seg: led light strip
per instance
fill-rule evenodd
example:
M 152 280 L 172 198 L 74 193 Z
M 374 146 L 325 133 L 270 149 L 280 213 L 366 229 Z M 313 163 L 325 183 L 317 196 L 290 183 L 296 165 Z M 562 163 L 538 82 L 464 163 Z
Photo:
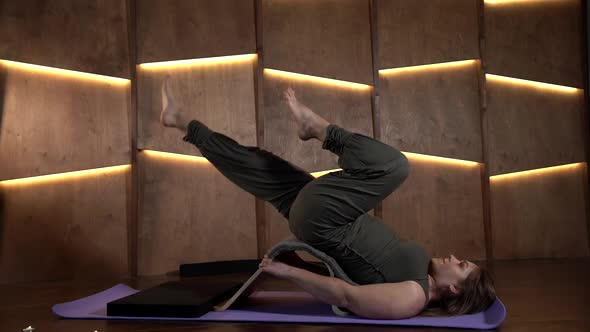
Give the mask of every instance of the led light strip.
M 317 178 L 329 173 L 337 171 L 341 171 L 343 169 L 333 169 L 331 170 L 319 171 L 310 173 L 313 177 Z
M 458 61 L 440 63 L 412 66 L 402 67 L 387 69 L 382 69 L 377 72 L 382 75 L 389 75 L 398 73 L 402 72 L 415 71 L 444 69 L 448 69 L 456 67 L 472 65 L 478 60 L 462 60 Z
M 245 54 L 241 55 L 236 55 L 215 57 L 203 58 L 180 60 L 157 62 L 145 63 L 139 64 L 139 67 L 143 69 L 170 69 L 180 67 L 185 67 L 206 65 L 225 64 L 235 62 L 240 62 L 251 61 L 257 58 L 257 54 Z
M 500 4 L 520 3 L 530 2 L 528 3 L 535 2 L 542 2 L 551 1 L 555 2 L 562 1 L 564 0 L 485 0 L 483 1 L 487 4 L 493 5 Z
M 45 66 L 25 63 L 18 62 L 7 60 L 0 60 L 0 64 L 19 69 L 24 70 L 29 70 L 54 75 L 59 75 L 68 77 L 72 77 L 110 83 L 120 85 L 125 85 L 130 83 L 129 79 L 120 78 L 96 74 L 76 71 Z
M 571 87 L 552 84 L 521 79 L 514 78 L 503 76 L 491 74 L 486 74 L 486 79 L 492 81 L 496 81 L 511 84 L 521 85 L 533 87 L 538 88 L 554 90 L 556 91 L 570 93 L 576 93 L 584 90 Z
M 545 173 L 557 172 L 576 168 L 583 166 L 586 162 L 581 162 L 579 163 L 575 163 L 563 165 L 542 168 L 530 170 L 516 172 L 497 175 L 491 176 L 490 179 L 492 181 L 496 181 L 503 180 L 515 177 L 521 177 L 529 175 L 539 175 Z
M 466 166 L 476 166 L 481 164 L 477 162 L 449 158 L 433 156 L 413 153 L 403 152 L 406 155 L 411 158 L 416 159 L 427 161 L 441 162 L 448 163 L 458 164 Z M 202 157 L 180 154 L 164 152 L 152 150 L 142 150 L 142 152 L 149 156 L 163 157 L 167 158 L 171 158 L 181 160 L 192 161 L 209 162 L 206 158 Z M 313 172 L 309 174 L 315 177 L 319 177 L 327 173 L 343 170 L 339 168 L 335 169 Z
M 61 180 L 80 177 L 91 176 L 106 173 L 122 171 L 125 171 L 131 167 L 131 165 L 127 164 L 125 165 L 111 166 L 107 167 L 85 170 L 52 174 L 46 175 L 23 178 L 0 181 L 0 185 L 12 185 L 27 184 L 33 182 L 43 182 L 55 180 Z
M 141 150 L 141 152 L 151 157 L 155 157 L 167 159 L 173 159 L 192 162 L 196 162 L 209 163 L 209 161 L 205 157 L 174 153 L 158 151 L 154 150 Z
M 429 155 L 420 154 L 407 152 L 403 152 L 408 158 L 424 161 L 443 163 L 447 163 L 459 165 L 472 167 L 481 165 L 477 162 L 464 160 L 451 158 L 441 157 Z
M 299 81 L 310 82 L 329 85 L 350 88 L 365 90 L 365 89 L 369 89 L 373 86 L 357 83 L 339 80 L 308 75 L 277 70 L 275 69 L 265 68 L 264 73 L 270 76 L 277 76 Z

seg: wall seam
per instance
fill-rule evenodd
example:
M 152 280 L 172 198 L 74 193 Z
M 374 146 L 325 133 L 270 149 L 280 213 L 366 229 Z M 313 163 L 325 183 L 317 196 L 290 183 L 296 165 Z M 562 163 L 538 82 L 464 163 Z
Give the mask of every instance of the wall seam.
M 477 63 L 478 86 L 480 109 L 480 124 L 482 155 L 482 162 L 480 168 L 482 196 L 483 218 L 484 234 L 486 254 L 486 260 L 489 267 L 493 268 L 494 255 L 493 250 L 492 218 L 491 213 L 492 208 L 489 167 L 488 168 L 489 156 L 488 143 L 486 139 L 488 134 L 487 117 L 487 83 L 486 79 L 487 65 L 485 59 L 485 43 L 486 39 L 485 22 L 485 5 L 484 0 L 477 1 L 478 31 L 478 47 L 480 60 Z
M 257 145 L 260 149 L 264 149 L 264 117 L 263 82 L 264 56 L 263 49 L 262 0 L 253 0 L 255 19 L 254 21 L 256 50 L 257 57 L 253 67 L 254 81 L 255 115 L 256 121 L 256 133 Z M 256 227 L 257 243 L 257 251 L 258 259 L 262 259 L 268 248 L 269 250 L 270 238 L 270 232 L 268 228 L 266 209 L 266 204 L 264 200 L 256 197 L 255 202 Z

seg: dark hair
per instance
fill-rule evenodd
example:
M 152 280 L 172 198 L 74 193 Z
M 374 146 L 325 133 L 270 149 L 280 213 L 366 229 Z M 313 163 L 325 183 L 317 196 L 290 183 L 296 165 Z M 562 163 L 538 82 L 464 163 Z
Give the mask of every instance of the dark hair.
M 440 294 L 440 298 L 438 302 L 438 306 L 426 308 L 419 316 L 451 316 L 476 313 L 486 310 L 495 300 L 496 296 L 494 284 L 492 276 L 488 269 L 480 266 L 476 270 L 472 271 L 468 277 L 460 284 L 461 292 L 458 294 L 454 294 L 447 290 Z

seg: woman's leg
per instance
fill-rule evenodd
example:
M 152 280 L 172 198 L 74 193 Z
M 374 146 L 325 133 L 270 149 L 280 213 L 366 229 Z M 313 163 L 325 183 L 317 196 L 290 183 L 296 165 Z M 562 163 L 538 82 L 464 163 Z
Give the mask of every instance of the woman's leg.
M 227 136 L 212 130 L 199 121 L 190 119 L 177 107 L 168 90 L 168 82 L 162 86 L 163 109 L 160 120 L 166 126 L 176 128 L 186 134 L 183 140 L 194 144 L 208 161 L 227 178 L 242 189 L 272 204 L 284 217 L 288 219 L 290 208 L 301 188 L 314 179 L 312 175 L 300 168 L 267 151 L 251 146 L 244 146 Z
M 326 139 L 323 143 L 323 148 L 335 153 L 339 156 L 338 163 L 343 170 L 327 174 L 312 181 L 301 190 L 291 209 L 290 225 L 295 235 L 306 241 L 312 242 L 323 241 L 334 236 L 337 229 L 355 221 L 358 217 L 372 209 L 380 202 L 402 184 L 409 174 L 409 167 L 407 159 L 399 150 L 367 136 L 349 131 L 335 125 L 330 125 L 327 130 Z
M 357 218 L 370 210 L 402 184 L 409 174 L 409 164 L 405 155 L 393 147 L 365 135 L 351 132 L 334 124 L 330 124 L 324 128 L 323 135 L 311 135 L 319 140 L 323 141 L 322 148 L 339 155 L 338 164 L 344 170 L 329 173 L 310 182 L 301 191 L 293 204 L 289 221 L 290 229 L 299 239 L 327 250 L 329 244 L 338 245 L 341 240 L 341 230 L 349 223 L 354 222 Z M 310 116 L 314 112 L 297 102 L 293 95 L 294 101 L 289 105 L 294 108 L 298 108 L 301 113 Z

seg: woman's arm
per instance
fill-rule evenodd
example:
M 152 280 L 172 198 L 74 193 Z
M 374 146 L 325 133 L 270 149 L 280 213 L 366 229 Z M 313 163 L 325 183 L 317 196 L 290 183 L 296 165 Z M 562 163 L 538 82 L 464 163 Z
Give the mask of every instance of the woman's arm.
M 330 304 L 346 308 L 361 317 L 377 319 L 398 319 L 407 318 L 417 315 L 423 309 L 426 297 L 420 285 L 416 281 L 411 281 L 353 286 L 337 278 L 323 276 L 279 262 L 275 262 L 265 256 L 260 265 L 263 271 L 278 277 L 292 281 L 321 301 Z
M 337 278 L 324 276 L 299 268 L 285 264 L 281 262 L 274 261 L 266 256 L 260 264 L 262 270 L 279 278 L 285 279 L 293 282 L 299 286 L 319 300 L 326 303 L 339 306 L 344 307 L 347 283 Z
M 302 269 L 290 266 L 289 271 L 286 275 L 286 279 L 292 281 L 319 300 L 332 305 L 336 305 L 341 307 L 345 307 L 345 288 L 349 285 L 340 279 L 331 277 L 324 276 Z

